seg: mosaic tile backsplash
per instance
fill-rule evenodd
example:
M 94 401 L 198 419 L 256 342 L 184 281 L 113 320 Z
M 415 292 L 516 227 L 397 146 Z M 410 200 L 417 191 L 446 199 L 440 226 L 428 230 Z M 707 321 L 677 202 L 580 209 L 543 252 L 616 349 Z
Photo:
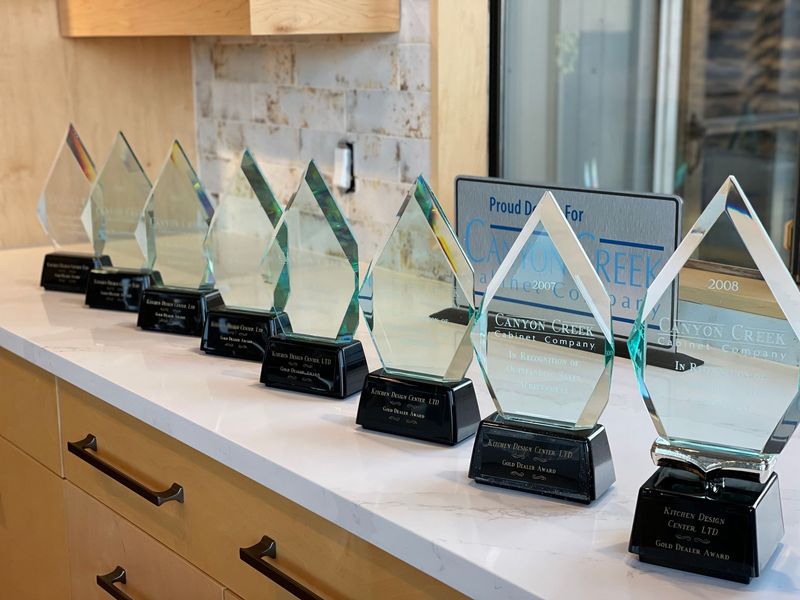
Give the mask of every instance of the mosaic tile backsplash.
M 285 203 L 296 188 L 308 160 L 313 158 L 330 183 L 335 148 L 341 140 L 354 143 L 356 191 L 347 195 L 334 189 L 359 240 L 361 261 L 369 261 L 393 222 L 395 213 L 418 174 L 430 174 L 430 0 L 401 0 L 401 31 L 393 34 L 273 37 L 202 37 L 193 39 L 193 53 L 200 174 L 208 190 L 217 197 L 232 178 L 245 147 L 252 149 L 279 199 Z

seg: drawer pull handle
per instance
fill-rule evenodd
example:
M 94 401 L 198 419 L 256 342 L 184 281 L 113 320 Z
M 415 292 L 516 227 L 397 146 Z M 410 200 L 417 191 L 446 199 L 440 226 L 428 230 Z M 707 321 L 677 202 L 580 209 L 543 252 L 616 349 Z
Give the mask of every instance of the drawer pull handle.
M 322 600 L 322 598 L 266 561 L 262 560 L 265 556 L 273 559 L 277 559 L 277 543 L 265 535 L 256 545 L 246 548 L 240 548 L 240 559 L 253 568 L 296 597 L 301 600 Z
M 97 456 L 97 438 L 89 433 L 84 439 L 77 442 L 68 442 L 68 451 L 95 468 L 132 491 L 154 505 L 159 506 L 170 501 L 184 502 L 184 491 L 181 485 L 174 483 L 169 489 L 162 491 L 153 491 L 126 475 Z
M 112 572 L 105 575 L 99 575 L 96 577 L 97 585 L 102 589 L 107 592 L 110 596 L 116 600 L 133 600 L 129 595 L 115 587 L 115 583 L 126 584 L 126 573 L 125 569 L 118 565 Z

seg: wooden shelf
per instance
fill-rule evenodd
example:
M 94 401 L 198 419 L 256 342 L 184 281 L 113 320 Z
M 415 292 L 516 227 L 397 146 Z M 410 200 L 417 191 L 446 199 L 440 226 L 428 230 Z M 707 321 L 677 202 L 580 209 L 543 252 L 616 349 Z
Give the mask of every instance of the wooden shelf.
M 398 32 L 400 20 L 400 0 L 124 0 L 58 0 L 61 32 L 64 37 L 162 36 L 223 35 L 287 35 Z

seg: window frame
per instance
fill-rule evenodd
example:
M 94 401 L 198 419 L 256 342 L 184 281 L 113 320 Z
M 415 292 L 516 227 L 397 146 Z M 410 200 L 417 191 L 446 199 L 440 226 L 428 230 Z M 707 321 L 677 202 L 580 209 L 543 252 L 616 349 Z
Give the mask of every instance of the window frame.
M 488 0 L 489 8 L 489 71 L 488 76 L 489 99 L 488 132 L 488 177 L 502 178 L 503 162 L 502 150 L 503 120 L 502 98 L 503 94 L 503 12 L 505 0 Z M 796 185 L 794 203 L 794 221 L 790 242 L 788 267 L 795 281 L 800 283 L 800 234 L 798 234 L 798 225 L 800 221 L 800 117 L 798 117 L 798 152 Z M 749 269 L 722 265 L 727 270 L 735 270 L 741 275 L 756 273 Z M 717 270 L 714 263 L 703 261 L 696 261 L 698 265 L 710 270 Z

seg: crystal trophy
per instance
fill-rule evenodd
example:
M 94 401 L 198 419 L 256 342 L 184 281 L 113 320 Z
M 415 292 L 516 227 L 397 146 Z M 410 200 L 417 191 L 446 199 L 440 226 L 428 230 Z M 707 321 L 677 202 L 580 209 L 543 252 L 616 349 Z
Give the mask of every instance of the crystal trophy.
M 383 366 L 368 375 L 359 402 L 357 421 L 364 428 L 451 445 L 475 434 L 480 418 L 473 383 L 464 376 L 473 356 L 470 336 L 475 310 L 472 302 L 473 270 L 435 196 L 424 179 L 419 177 L 400 208 L 395 226 L 370 265 L 359 295 L 360 304 Z
M 89 307 L 132 312 L 138 311 L 143 291 L 158 281 L 158 274 L 152 271 L 151 243 L 141 238 L 138 228 L 144 205 L 152 186 L 150 181 L 121 131 L 116 137 L 109 154 L 91 190 L 82 217 L 85 229 L 91 236 L 96 254 L 104 252 L 110 256 L 114 266 L 94 269 L 89 273 L 86 289 L 86 303 Z
M 359 264 L 357 245 L 349 224 L 312 160 L 304 174 L 298 189 L 289 201 L 277 226 L 276 235 L 269 247 L 266 258 L 268 271 L 279 274 L 274 292 L 273 311 L 286 313 L 287 318 L 279 321 L 280 333 L 268 339 L 260 380 L 267 386 L 339 398 L 343 398 L 361 390 L 368 370 L 362 345 L 354 336 L 358 321 Z
M 614 354 L 610 298 L 594 268 L 551 192 L 545 192 L 489 283 L 479 309 L 473 339 L 479 363 L 498 412 L 481 421 L 475 441 L 468 475 L 477 482 L 585 503 L 600 497 L 614 482 L 615 476 L 606 430 L 597 422 L 608 401 Z
M 282 317 L 268 309 L 273 305 L 274 290 L 279 272 L 270 272 L 266 259 L 266 252 L 275 234 L 275 228 L 282 214 L 282 209 L 250 151 L 245 149 L 241 162 L 241 167 L 230 188 L 221 198 L 214 214 L 204 245 L 216 285 L 224 300 L 224 306 L 210 310 L 205 320 L 201 348 L 206 353 L 263 362 L 266 340 L 277 332 L 278 324 L 275 320 Z M 285 254 L 286 238 L 284 229 L 282 239 L 278 243 Z
M 735 178 L 729 176 L 648 289 L 628 342 L 639 388 L 658 435 L 650 451 L 658 470 L 640 487 L 629 547 L 642 561 L 745 583 L 762 572 L 784 534 L 778 477 L 773 470 L 776 459 L 797 426 L 800 409 L 797 386 L 800 374 L 800 292 Z M 720 268 L 714 271 L 703 270 L 692 259 L 709 235 L 725 235 L 750 257 L 749 268 Z M 676 317 L 653 317 L 658 304 L 671 301 L 670 285 L 678 281 Z M 657 348 L 689 357 L 669 364 L 648 362 L 648 352 Z
M 37 206 L 38 218 L 44 230 L 57 250 L 45 256 L 39 284 L 47 290 L 61 291 L 84 294 L 90 269 L 111 265 L 108 255 L 96 255 L 80 219 L 92 184 L 96 178 L 95 166 L 73 125 L 70 124 L 51 169 Z
M 160 281 L 146 290 L 142 298 L 137 323 L 140 329 L 195 336 L 201 336 L 205 319 L 209 309 L 222 305 L 221 296 L 215 288 L 207 256 L 204 250 L 204 243 L 214 211 L 209 197 L 177 139 L 172 145 L 158 178 L 150 193 L 139 224 L 138 237 L 152 244 L 150 251 L 160 274 Z

